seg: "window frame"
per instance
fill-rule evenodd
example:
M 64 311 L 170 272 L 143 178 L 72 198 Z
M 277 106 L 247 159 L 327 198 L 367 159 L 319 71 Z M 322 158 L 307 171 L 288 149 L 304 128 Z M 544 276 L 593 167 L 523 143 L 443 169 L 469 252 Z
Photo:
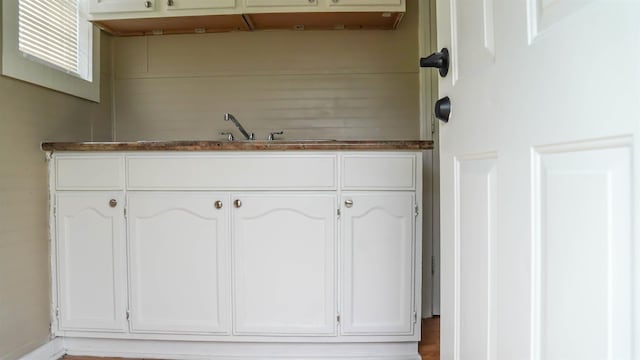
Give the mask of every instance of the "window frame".
M 1 13 L 2 31 L 2 74 L 6 76 L 31 83 L 61 92 L 96 102 L 100 102 L 100 30 L 92 25 L 92 47 L 90 51 L 92 64 L 89 77 L 91 81 L 84 80 L 76 74 L 70 73 L 48 64 L 22 52 L 18 48 L 19 25 L 18 24 L 19 0 L 4 0 L 2 4 Z

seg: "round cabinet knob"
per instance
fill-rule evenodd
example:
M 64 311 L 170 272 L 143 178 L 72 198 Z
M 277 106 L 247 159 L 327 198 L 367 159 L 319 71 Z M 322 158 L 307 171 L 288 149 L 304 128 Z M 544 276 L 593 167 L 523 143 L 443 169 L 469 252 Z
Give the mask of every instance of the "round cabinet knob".
M 338 0 L 332 0 L 333 2 L 334 3 L 338 3 L 340 1 Z
M 150 1 L 146 1 L 145 0 L 144 5 L 147 8 L 151 8 L 152 6 L 152 2 Z
M 351 208 L 353 205 L 353 201 L 351 200 L 347 200 L 345 201 L 345 205 L 347 208 Z
M 167 5 L 171 7 L 172 6 L 174 6 L 174 0 L 168 0 L 167 3 Z
M 242 205 L 242 204 L 241 200 L 237 199 L 234 201 L 234 205 L 236 208 L 240 208 Z
M 223 206 L 223 202 L 219 200 L 217 201 L 215 201 L 214 206 L 217 209 L 221 209 Z
M 109 205 L 111 208 L 115 208 L 117 205 L 117 201 L 116 199 L 112 199 L 109 201 Z

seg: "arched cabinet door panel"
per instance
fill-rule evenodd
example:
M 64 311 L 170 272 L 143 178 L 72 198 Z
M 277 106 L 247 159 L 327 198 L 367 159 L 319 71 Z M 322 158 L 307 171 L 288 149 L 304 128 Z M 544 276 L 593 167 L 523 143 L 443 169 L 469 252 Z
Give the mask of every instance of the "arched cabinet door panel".
M 356 193 L 344 192 L 342 196 L 342 313 L 341 333 L 345 335 L 409 335 L 413 333 L 415 317 L 414 290 L 415 234 L 415 198 L 413 192 L 384 192 Z
M 228 194 L 208 192 L 129 192 L 128 197 L 129 262 L 131 290 L 131 331 L 138 333 L 211 334 L 225 335 L 230 333 L 230 282 L 228 221 L 229 207 Z
M 281 336 L 290 335 L 335 335 L 336 329 L 335 279 L 336 259 L 336 196 L 331 194 L 246 193 L 233 195 L 234 206 L 232 210 L 234 289 L 234 330 L 236 334 Z
M 59 329 L 67 330 L 119 332 L 126 332 L 126 266 L 124 199 L 122 192 L 97 192 L 81 191 L 79 192 L 57 192 L 56 197 L 56 209 L 55 214 L 56 240 L 57 288 Z

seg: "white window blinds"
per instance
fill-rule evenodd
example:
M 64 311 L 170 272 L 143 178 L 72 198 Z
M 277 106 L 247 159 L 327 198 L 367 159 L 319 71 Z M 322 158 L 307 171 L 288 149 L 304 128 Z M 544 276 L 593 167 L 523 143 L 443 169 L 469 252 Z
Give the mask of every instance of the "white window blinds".
M 90 47 L 87 43 L 92 37 L 87 36 L 89 23 L 80 15 L 79 0 L 19 0 L 19 18 L 18 47 L 21 52 L 27 56 L 32 57 L 49 65 L 88 80 L 89 74 L 89 62 Z

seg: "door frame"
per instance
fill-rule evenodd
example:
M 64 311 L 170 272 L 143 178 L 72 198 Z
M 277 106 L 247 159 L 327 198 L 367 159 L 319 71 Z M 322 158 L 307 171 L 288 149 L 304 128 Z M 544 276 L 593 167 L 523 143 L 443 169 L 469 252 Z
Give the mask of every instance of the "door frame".
M 433 149 L 424 153 L 423 158 L 423 234 L 422 239 L 423 243 L 422 290 L 422 318 L 429 318 L 440 313 L 440 201 L 439 140 L 439 122 L 435 118 L 432 110 L 438 95 L 438 73 L 432 69 L 426 68 L 419 68 L 419 94 L 420 116 L 419 126 L 420 132 L 420 140 L 433 140 Z M 425 57 L 437 50 L 436 0 L 419 1 L 419 57 Z

